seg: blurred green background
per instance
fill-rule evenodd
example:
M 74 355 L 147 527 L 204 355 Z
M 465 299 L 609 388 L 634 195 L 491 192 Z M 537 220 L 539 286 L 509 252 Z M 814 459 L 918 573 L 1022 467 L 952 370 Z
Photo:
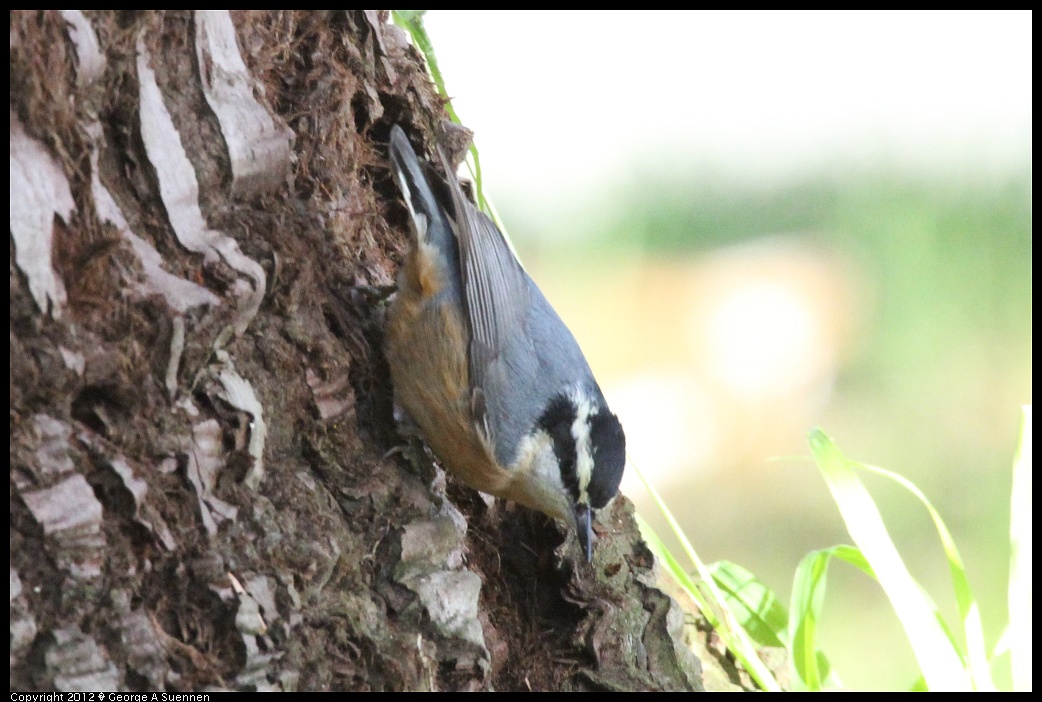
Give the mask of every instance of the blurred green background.
M 1011 469 L 1022 405 L 1031 403 L 1032 310 L 1030 13 L 579 13 L 434 13 L 426 21 L 458 113 L 477 133 L 488 188 L 529 272 L 576 335 L 627 432 L 630 459 L 653 479 L 704 560 L 733 560 L 760 576 L 787 602 L 795 565 L 809 551 L 850 540 L 804 443 L 808 429 L 821 425 L 848 457 L 897 471 L 917 483 L 940 511 L 960 548 L 980 603 L 989 647 L 1005 622 Z M 911 650 L 879 586 L 839 564 L 831 570 L 821 644 L 848 688 L 907 689 L 917 677 Z M 948 568 L 930 518 L 912 496 L 865 476 L 907 565 L 952 621 L 956 618 Z M 663 537 L 668 528 L 631 474 L 622 489 Z
M 750 568 L 785 598 L 796 563 L 809 550 L 850 541 L 824 486 L 810 460 L 771 460 L 777 457 L 808 456 L 803 435 L 814 424 L 825 428 L 853 458 L 896 470 L 920 485 L 943 515 L 963 552 L 992 644 L 1005 621 L 1011 464 L 1017 438 L 1020 405 L 1031 401 L 1031 198 L 1028 172 L 993 181 L 926 179 L 885 172 L 816 179 L 782 189 L 721 191 L 695 180 L 603 198 L 612 209 L 588 236 L 599 245 L 533 246 L 519 236 L 522 259 L 579 338 L 628 432 L 631 458 L 653 477 L 704 559 L 729 559 Z M 822 642 L 847 685 L 859 688 L 907 688 L 917 670 L 907 643 L 879 587 L 857 572 L 838 565 L 832 572 Z M 955 622 L 947 564 L 928 515 L 909 494 L 866 477 L 909 568 Z M 669 529 L 631 475 L 622 488 L 661 535 Z M 524 212 L 504 206 L 504 219 L 524 228 Z M 707 335 L 725 336 L 717 348 Z

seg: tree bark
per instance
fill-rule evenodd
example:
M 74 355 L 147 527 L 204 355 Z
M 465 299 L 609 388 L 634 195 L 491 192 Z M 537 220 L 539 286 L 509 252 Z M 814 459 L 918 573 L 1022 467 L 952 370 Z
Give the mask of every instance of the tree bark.
M 700 665 L 677 636 L 684 615 L 654 584 L 651 555 L 636 534 L 630 503 L 621 497 L 600 521 L 598 558 L 587 566 L 564 527 L 513 505 L 493 503 L 446 477 L 421 447 L 404 443 L 395 430 L 381 336 L 384 299 L 374 290 L 392 283 L 406 243 L 406 213 L 387 168 L 386 141 L 395 122 L 430 146 L 445 114 L 417 55 L 400 31 L 375 12 L 127 12 L 28 11 L 11 13 L 11 689 L 102 690 L 701 689 Z

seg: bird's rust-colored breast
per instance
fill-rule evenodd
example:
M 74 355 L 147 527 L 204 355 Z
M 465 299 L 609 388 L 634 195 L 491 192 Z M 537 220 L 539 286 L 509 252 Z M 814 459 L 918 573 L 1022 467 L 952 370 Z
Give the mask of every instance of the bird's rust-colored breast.
M 469 338 L 460 309 L 441 283 L 442 266 L 439 252 L 421 242 L 408 256 L 399 277 L 398 292 L 389 309 L 386 331 L 386 354 L 392 376 L 396 401 L 419 427 L 427 443 L 447 469 L 470 486 L 498 496 L 509 497 L 510 474 L 495 464 L 475 428 L 470 407 L 470 389 L 468 363 Z

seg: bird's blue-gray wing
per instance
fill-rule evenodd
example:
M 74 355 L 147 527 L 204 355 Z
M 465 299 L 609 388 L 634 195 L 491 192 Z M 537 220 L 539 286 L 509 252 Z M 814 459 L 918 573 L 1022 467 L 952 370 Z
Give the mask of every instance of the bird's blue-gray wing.
M 457 232 L 465 301 L 472 334 L 469 363 L 472 395 L 472 409 L 476 423 L 494 449 L 499 463 L 506 466 L 512 465 L 519 442 L 529 433 L 553 396 L 566 390 L 579 377 L 588 376 L 586 361 L 573 337 L 519 263 L 504 236 L 492 221 L 463 197 L 458 185 L 451 184 L 457 214 Z

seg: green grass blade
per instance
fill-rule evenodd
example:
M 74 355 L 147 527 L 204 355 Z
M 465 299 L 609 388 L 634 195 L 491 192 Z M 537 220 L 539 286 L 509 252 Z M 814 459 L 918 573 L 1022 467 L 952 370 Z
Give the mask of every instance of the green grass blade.
M 908 571 L 890 537 L 877 508 L 853 469 L 853 464 L 845 459 L 827 435 L 818 428 L 809 434 L 809 442 L 816 462 L 836 502 L 850 535 L 872 568 L 904 627 L 927 685 L 932 690 L 971 690 L 972 685 L 956 645 L 937 613 L 936 608 Z
M 925 507 L 934 523 L 946 555 L 953 583 L 953 587 L 959 612 L 966 644 L 966 658 L 974 689 L 981 691 L 994 691 L 981 620 L 979 606 L 973 595 L 963 561 L 952 536 L 938 512 L 920 490 L 910 481 L 902 476 L 882 468 L 861 463 L 851 463 L 858 467 L 885 477 L 900 485 L 915 496 Z
M 1014 461 L 1011 506 L 1011 531 L 1010 535 L 1011 555 L 1008 603 L 1010 622 L 1008 632 L 1008 641 L 1011 657 L 1014 691 L 1030 691 L 1032 687 L 1032 465 L 1032 415 L 1030 405 L 1023 409 L 1020 440 Z
M 804 557 L 797 568 L 792 594 L 789 638 L 791 642 L 791 652 L 790 663 L 795 680 L 800 681 L 802 688 L 811 691 L 820 691 L 822 687 L 822 676 L 815 656 L 817 628 L 824 597 L 828 559 L 826 554 L 816 551 Z
M 414 44 L 423 56 L 427 64 L 428 69 L 440 95 L 444 98 L 448 97 L 443 76 L 440 70 L 432 43 L 423 24 L 423 18 L 427 10 L 391 10 L 394 23 L 408 32 Z M 446 105 L 446 109 L 453 121 L 459 123 L 459 119 L 450 103 Z
M 738 623 L 735 616 L 726 605 L 726 598 L 716 585 L 708 568 L 698 556 L 658 492 L 639 468 L 629 461 L 628 465 L 640 479 L 660 510 L 688 557 L 693 562 L 701 580 L 701 587 L 696 587 L 688 593 L 693 597 L 728 649 L 761 689 L 768 691 L 781 691 L 776 679 L 757 654 L 755 645 Z M 661 552 L 655 551 L 657 556 L 679 570 L 679 565 L 676 560 L 664 547 L 656 535 L 655 540 Z M 645 522 L 641 528 L 654 533 Z M 703 587 L 707 593 L 704 598 L 701 593 Z M 695 584 L 688 575 L 687 581 Z
M 761 646 L 786 648 L 788 621 L 788 615 L 783 604 L 779 601 L 774 592 L 747 570 L 736 564 L 726 561 L 720 561 L 709 566 L 714 580 L 724 595 L 727 604 L 739 623 L 756 643 Z
M 698 606 L 705 611 L 710 609 L 698 588 L 696 583 L 679 563 L 655 531 L 640 515 L 636 514 L 636 518 L 642 537 L 660 563 L 693 598 Z
M 799 682 L 801 688 L 812 691 L 820 691 L 824 686 L 839 687 L 839 681 L 832 672 L 825 656 L 818 649 L 816 637 L 818 624 L 821 620 L 826 588 L 828 567 L 832 558 L 839 558 L 861 569 L 874 578 L 874 574 L 859 550 L 849 545 L 838 545 L 831 548 L 811 552 L 802 559 L 795 573 L 790 604 L 789 629 L 786 637 L 790 643 L 790 662 L 794 680 Z

